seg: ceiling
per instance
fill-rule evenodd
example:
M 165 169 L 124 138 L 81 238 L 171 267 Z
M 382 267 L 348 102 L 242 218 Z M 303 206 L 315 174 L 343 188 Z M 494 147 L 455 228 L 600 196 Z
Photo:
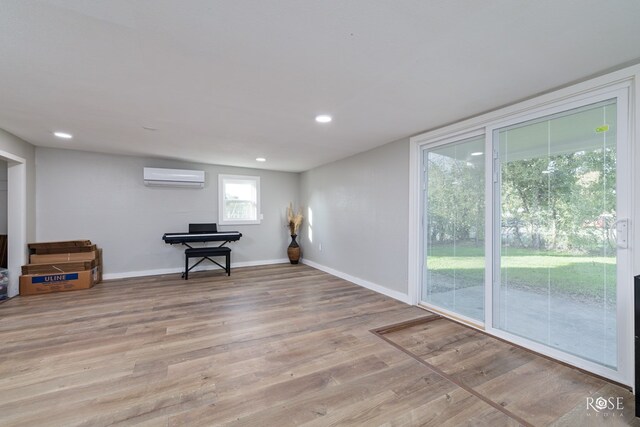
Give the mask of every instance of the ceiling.
M 209 163 L 292 171 L 302 171 L 549 90 L 640 59 L 640 1 L 634 0 L 428 0 L 222 0 L 48 0 L 0 0 L 0 127 L 36 145 L 121 154 L 153 156 Z M 313 118 L 323 112 L 335 118 L 330 124 L 317 124 Z M 67 142 L 51 135 L 56 130 L 69 131 L 75 137 Z M 267 157 L 266 163 L 256 163 L 255 157 Z

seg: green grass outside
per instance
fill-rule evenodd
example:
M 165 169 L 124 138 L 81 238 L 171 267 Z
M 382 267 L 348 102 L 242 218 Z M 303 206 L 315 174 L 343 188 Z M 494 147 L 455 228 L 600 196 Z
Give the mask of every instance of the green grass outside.
M 616 284 L 616 257 L 601 257 L 590 255 L 581 256 L 572 254 L 516 248 L 503 248 L 502 256 L 501 279 L 503 284 L 507 281 L 510 286 L 546 291 L 550 283 L 551 291 L 560 293 L 599 298 L 603 298 L 605 279 L 607 284 L 606 290 L 610 300 L 615 296 Z M 440 245 L 429 248 L 427 259 L 427 266 L 433 272 L 451 277 L 456 276 L 456 283 L 471 285 L 481 283 L 484 277 L 484 251 L 482 247 L 464 245 L 455 247 L 455 253 L 453 245 Z

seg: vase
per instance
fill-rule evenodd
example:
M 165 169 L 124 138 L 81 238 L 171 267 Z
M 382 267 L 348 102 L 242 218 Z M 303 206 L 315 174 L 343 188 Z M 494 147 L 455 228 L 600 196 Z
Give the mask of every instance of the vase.
M 288 257 L 292 265 L 293 264 L 298 264 L 301 255 L 301 251 L 299 246 L 296 240 L 297 235 L 296 234 L 292 234 L 291 236 L 292 240 L 288 247 L 287 251 Z

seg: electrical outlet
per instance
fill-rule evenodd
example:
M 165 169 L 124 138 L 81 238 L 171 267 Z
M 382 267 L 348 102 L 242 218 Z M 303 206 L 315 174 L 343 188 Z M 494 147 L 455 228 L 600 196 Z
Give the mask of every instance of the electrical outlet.
M 319 243 L 319 251 L 322 251 L 322 243 Z

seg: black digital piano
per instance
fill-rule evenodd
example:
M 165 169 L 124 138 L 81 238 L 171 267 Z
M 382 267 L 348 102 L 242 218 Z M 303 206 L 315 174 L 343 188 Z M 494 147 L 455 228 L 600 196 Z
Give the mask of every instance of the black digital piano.
M 216 223 L 211 223 L 207 224 L 189 224 L 189 232 L 183 232 L 165 233 L 162 238 L 166 244 L 181 244 L 191 248 L 191 243 L 223 242 L 219 246 L 221 247 L 230 242 L 239 240 L 242 236 L 241 232 L 233 231 L 218 231 Z
M 189 231 L 178 233 L 165 233 L 162 238 L 166 244 L 180 244 L 186 246 L 185 255 L 185 267 L 182 277 L 187 280 L 190 271 L 206 260 L 210 261 L 225 270 L 228 276 L 231 274 L 231 249 L 225 246 L 228 242 L 238 241 L 243 235 L 236 231 L 224 231 L 218 232 L 216 223 L 210 223 L 206 224 L 189 224 Z M 192 243 L 207 243 L 210 242 L 221 242 L 218 246 L 210 247 L 193 247 Z M 212 257 L 225 257 L 225 266 L 219 263 Z M 190 266 L 189 258 L 199 258 L 198 262 Z

